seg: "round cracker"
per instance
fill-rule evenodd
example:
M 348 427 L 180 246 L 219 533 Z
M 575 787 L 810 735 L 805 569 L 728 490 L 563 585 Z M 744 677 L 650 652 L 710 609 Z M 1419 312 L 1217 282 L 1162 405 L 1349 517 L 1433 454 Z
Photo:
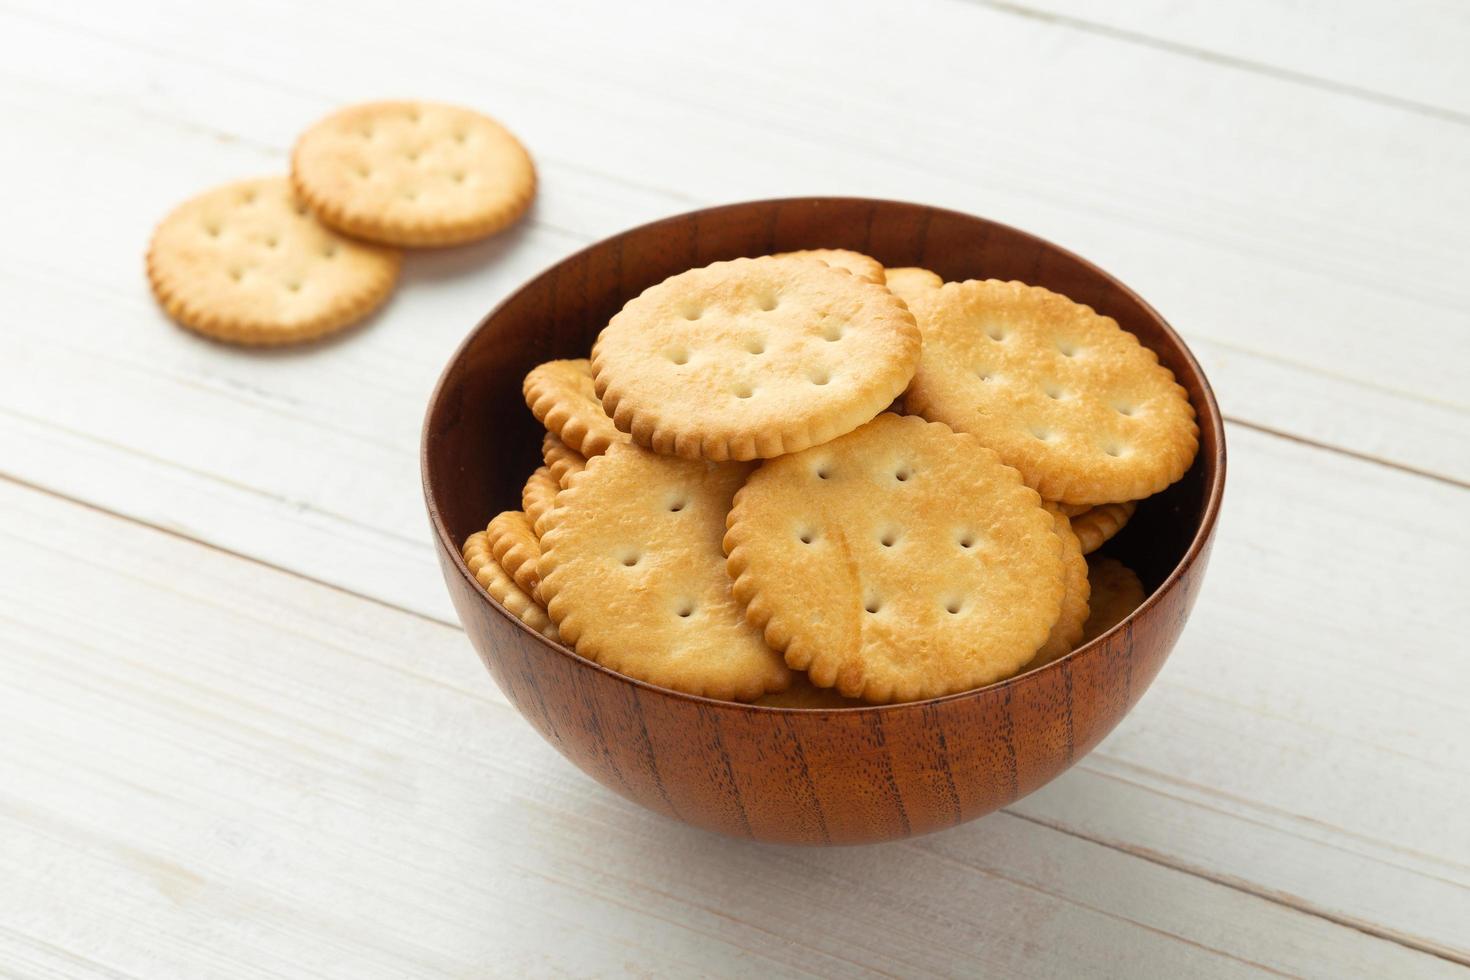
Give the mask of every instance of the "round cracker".
M 422 101 L 386 101 L 349 106 L 316 123 L 299 138 L 292 155 L 292 181 L 299 195 L 323 221 L 345 232 L 369 240 L 404 246 L 439 246 L 457 244 L 485 237 L 510 225 L 525 212 L 535 192 L 536 178 L 531 158 L 517 139 L 494 119 L 462 107 Z
M 586 459 L 568 447 L 555 435 L 549 432 L 543 437 L 542 450 L 543 461 L 560 488 L 565 489 L 573 475 L 585 468 Z
M 520 588 L 498 563 L 490 549 L 485 532 L 478 532 L 466 540 L 463 550 L 463 557 L 472 574 L 491 597 L 508 611 L 533 629 L 553 640 L 559 639 L 557 630 L 545 611 L 533 597 Z
M 522 491 L 523 510 L 538 540 L 542 532 L 540 523 L 545 513 L 549 511 L 560 488 L 560 484 L 552 474 L 550 469 L 543 465 L 535 470 L 527 480 Z
M 940 288 L 943 284 L 942 278 L 936 273 L 920 267 L 900 267 L 885 269 L 886 287 L 909 305 L 916 299 Z
M 312 340 L 357 322 L 387 299 L 397 279 L 400 258 L 398 252 L 345 238 L 321 223 L 295 197 L 284 178 L 264 178 L 228 184 L 203 193 L 179 206 L 158 225 L 147 252 L 147 274 L 154 294 L 167 313 L 180 324 L 212 338 L 247 345 L 278 345 Z
M 1130 615 L 1146 598 L 1144 587 L 1136 573 L 1115 559 L 1093 555 L 1087 559 L 1089 580 L 1091 588 L 1090 612 L 1084 627 L 1082 643 L 1089 642 L 1111 629 Z
M 1055 505 L 1047 504 L 1046 508 L 1053 514 L 1054 529 L 1062 544 L 1063 573 L 1065 590 L 1059 615 L 1044 643 L 1024 669 L 1038 667 L 1064 656 L 1077 646 L 1083 635 L 1084 626 L 1089 614 L 1090 589 L 1087 563 L 1084 557 L 1081 543 L 1068 517 Z
M 1091 554 L 1116 535 L 1127 523 L 1136 510 L 1137 501 L 1128 501 L 1121 503 L 1096 505 L 1073 517 L 1071 521 L 1073 529 L 1080 541 L 1083 555 Z
M 627 303 L 604 329 L 593 348 L 592 368 L 598 396 L 618 427 L 657 452 L 713 460 L 749 460 L 799 451 L 854 429 L 883 410 L 903 390 L 919 359 L 920 334 L 904 304 L 885 289 L 818 262 L 767 257 L 721 262 L 673 276 Z
M 751 467 L 659 456 L 628 443 L 616 443 L 604 454 L 593 458 L 558 496 L 542 537 L 541 592 L 564 640 L 575 645 L 578 654 L 632 677 L 690 694 L 745 701 L 788 687 L 791 675 L 780 655 L 768 647 L 732 596 L 720 544 L 730 500 Z
M 606 414 L 595 391 L 589 359 L 552 360 L 539 365 L 526 375 L 523 384 L 523 395 L 533 414 L 551 432 L 570 448 L 585 457 L 600 455 L 615 441 L 627 441 L 628 435 L 620 431 Z
M 972 434 L 995 451 L 1047 500 L 1076 504 L 1093 504 L 1142 498 L 1162 490 L 1185 474 L 1198 447 L 1198 431 L 1187 395 L 1153 353 L 1111 319 L 1052 291 L 1015 282 L 973 281 L 948 284 L 912 304 L 924 336 L 923 358 L 905 398 L 909 410 Z
M 867 704 L 861 700 L 845 697 L 832 688 L 820 688 L 815 686 L 801 672 L 793 672 L 791 685 L 786 691 L 764 695 L 755 701 L 756 705 L 768 707 L 810 709 L 829 709 L 863 707 Z
M 885 283 L 885 270 L 881 263 L 869 256 L 855 251 L 843 249 L 807 249 L 787 252 L 776 253 L 775 258 L 787 258 L 810 259 L 819 261 L 829 266 L 843 269 L 862 280 L 880 285 Z
M 540 545 L 526 514 L 521 511 L 507 511 L 499 514 L 490 521 L 485 531 L 487 543 L 495 559 L 521 590 L 534 598 L 538 596 L 539 574 Z
M 1010 675 L 1033 657 L 1058 618 L 1064 591 L 1060 541 L 1052 517 L 1014 471 L 972 437 L 921 419 L 884 414 L 856 431 L 819 447 L 764 462 L 736 496 L 724 542 L 736 598 L 747 605 L 747 616 L 793 668 L 806 670 L 812 683 L 875 703 L 915 700 L 967 690 Z

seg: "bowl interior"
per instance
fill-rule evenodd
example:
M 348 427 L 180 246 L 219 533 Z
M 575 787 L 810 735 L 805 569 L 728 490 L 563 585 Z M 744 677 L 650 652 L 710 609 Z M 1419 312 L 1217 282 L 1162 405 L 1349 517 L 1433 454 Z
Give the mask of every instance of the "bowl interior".
M 847 248 L 870 254 L 888 266 L 924 266 L 949 281 L 976 278 L 1014 279 L 1053 289 L 1112 317 L 1154 351 L 1188 391 L 1200 420 L 1202 450 L 1184 479 L 1142 505 L 1123 532 L 1103 549 L 1136 570 L 1150 593 L 1180 564 L 1203 525 L 1212 493 L 1217 501 L 1223 455 L 1218 409 L 1198 364 L 1162 318 L 1122 284 L 1072 253 L 1016 229 L 960 213 L 908 203 L 850 198 L 800 198 L 737 204 L 680 215 L 631 230 L 587 248 L 548 269 L 505 300 L 469 336 L 446 369 L 429 407 L 423 447 L 425 489 L 435 530 L 451 553 L 500 510 L 519 508 L 521 485 L 540 461 L 542 429 L 521 400 L 521 379 L 532 367 L 548 359 L 586 357 L 598 332 L 630 297 L 674 274 L 719 260 L 805 248 Z

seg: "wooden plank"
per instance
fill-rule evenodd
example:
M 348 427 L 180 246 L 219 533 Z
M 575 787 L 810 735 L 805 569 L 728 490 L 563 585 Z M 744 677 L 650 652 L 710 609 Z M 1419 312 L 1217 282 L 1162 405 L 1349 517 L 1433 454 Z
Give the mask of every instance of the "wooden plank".
M 1461 121 L 1470 121 L 1470 63 L 1464 56 L 1470 45 L 1470 9 L 1452 0 L 1360 0 L 1348 4 L 1326 0 L 1255 0 L 1226 4 L 1169 0 L 1132 0 L 1126 3 L 1095 4 L 1077 0 L 970 0 L 1023 15 L 1050 17 L 1063 25 L 1085 31 L 1101 31 L 1139 43 L 1163 46 L 1182 54 L 1221 61 L 1248 71 L 1263 71 L 1300 82 L 1338 90 L 1348 97 L 1375 98 Z
M 7 652 L 7 683 L 0 687 L 0 826 L 0 971 L 77 976 L 449 975 L 652 972 L 715 975 L 1256 975 L 1264 971 L 1338 976 L 1453 975 L 1446 961 L 1005 813 L 916 843 L 821 851 L 753 846 L 682 827 L 632 807 L 571 770 L 496 695 L 459 632 L 7 483 L 0 483 L 0 640 Z
M 1442 219 L 1462 204 L 1455 168 L 1470 160 L 1470 131 L 1429 120 L 1402 120 L 1384 107 L 1366 106 L 1346 125 L 1314 106 L 1295 108 L 1289 85 L 1253 92 L 1252 124 L 1285 131 L 1303 114 L 1317 130 L 1304 150 L 1296 137 L 1267 149 L 1274 157 L 1201 179 L 1214 199 L 1177 177 L 1190 166 L 1174 160 L 1152 186 L 1174 201 L 1159 214 L 1134 191 L 1151 157 L 1121 165 L 1123 134 L 1145 141 L 1135 125 L 1146 115 L 1152 128 L 1175 133 L 1173 115 L 1196 127 L 1200 113 L 1177 98 L 1116 121 L 1117 132 L 1102 133 L 1115 168 L 1088 169 L 1091 181 L 1126 181 L 1127 195 L 1074 197 L 1083 187 L 1048 163 L 1049 190 L 1015 183 L 1036 173 L 1044 156 L 1073 152 L 1065 126 L 1025 129 L 1029 142 L 969 148 L 936 106 L 934 132 L 915 131 L 913 141 L 875 154 L 837 135 L 820 151 L 777 118 L 756 118 L 724 104 L 751 80 L 727 71 L 693 92 L 711 102 L 703 114 L 677 106 L 689 142 L 647 161 L 622 154 L 627 141 L 607 132 L 611 152 L 585 153 L 579 133 L 603 125 L 613 107 L 558 99 L 512 78 L 484 78 L 484 58 L 449 66 L 425 53 L 415 77 L 467 94 L 494 82 L 497 110 L 528 136 L 546 172 L 537 226 L 568 233 L 563 250 L 632 223 L 709 201 L 820 188 L 912 197 L 915 186 L 936 202 L 988 213 L 1046 233 L 1104 263 L 1148 296 L 1185 331 L 1211 372 L 1229 414 L 1252 424 L 1470 483 L 1470 416 L 1457 382 L 1456 357 L 1426 357 L 1424 351 L 1453 350 L 1470 310 L 1464 289 L 1467 225 Z M 10 71 L 55 87 L 39 109 L 29 89 L 12 108 L 43 142 L 57 115 L 79 115 L 56 91 L 73 92 L 143 117 L 151 142 L 172 145 L 187 133 L 198 144 L 151 164 L 159 171 L 120 223 L 136 241 L 184 189 L 280 159 L 300 125 L 352 91 L 338 75 L 307 66 L 272 78 L 272 52 L 242 51 L 235 67 L 108 23 L 104 11 L 85 32 L 22 19 L 13 24 Z M 1357 189 L 1375 173 L 1409 166 L 1366 133 L 1396 122 L 1416 130 L 1403 138 L 1440 149 L 1414 158 L 1415 186 L 1385 188 L 1394 201 L 1363 200 Z M 718 148 L 725 131 L 696 132 L 723 117 L 778 153 L 790 172 L 786 182 L 757 174 Z M 108 254 L 86 268 L 118 291 L 138 291 L 136 267 Z M 1191 73 L 1221 70 L 1172 57 L 1160 67 L 1192 91 L 1209 81 Z M 948 162 L 969 155 L 1004 171 L 982 188 Z M 135 133 L 139 120 L 107 120 L 100 105 L 70 125 Z M 1139 78 L 1113 70 L 1104 75 L 1122 105 L 1134 104 Z M 1282 232 L 1277 183 L 1302 188 L 1290 228 Z M 456 269 L 520 253 L 517 247 L 470 250 Z M 1023 21 L 1011 47 L 1044 46 L 1051 34 Z M 665 52 L 649 50 L 647 72 L 681 70 Z M 1352 197 L 1355 227 L 1350 237 L 1330 228 Z M 1215 146 L 1215 168 L 1259 147 Z M 1430 270 L 1404 242 L 1437 242 Z M 1103 61 L 1118 43 L 1094 42 L 1076 55 Z M 798 52 L 777 51 L 771 72 L 793 71 Z M 659 97 L 655 78 L 642 78 L 634 105 Z M 1078 125 L 1096 127 L 1092 107 L 1047 106 L 1060 114 L 1090 113 Z M 1360 246 L 1372 241 L 1380 268 L 1362 268 Z M 66 42 L 78 56 L 58 60 L 39 54 Z M 1016 19 L 984 11 L 1004 30 L 1017 31 Z M 91 173 L 76 173 L 68 188 L 97 183 Z M 108 82 L 82 66 L 106 63 Z M 484 307 L 460 303 L 468 323 Z M 210 138 L 215 133 L 246 143 L 221 146 Z M 125 39 L 119 42 L 93 36 L 104 27 Z M 435 276 L 437 293 L 460 287 Z M 1244 121 L 1219 127 L 1254 133 Z M 581 85 L 577 91 L 599 93 L 610 87 Z M 1241 111 L 1232 104 L 1212 108 L 1217 114 Z M 37 201 L 37 222 L 52 210 Z M 103 166 L 80 156 L 79 169 Z M 606 176 L 585 170 L 589 157 Z M 220 103 L 239 109 L 222 117 Z
M 1221 608 L 1211 592 L 1154 699 L 1200 642 L 1211 665 L 1182 696 L 1187 707 L 1159 717 L 1154 738 L 1125 741 L 1131 751 L 1115 757 L 1112 742 L 1083 769 L 1101 787 L 1057 804 L 1071 829 L 1441 949 L 1463 951 L 1465 841 L 1455 820 L 1463 774 L 1445 765 L 1465 744 L 1442 705 L 1465 691 L 1448 657 L 1463 645 L 1442 614 L 1462 596 L 1463 571 L 1444 551 L 1463 544 L 1464 506 L 1404 475 L 1381 484 L 1375 468 L 1308 453 L 1235 429 L 1230 511 L 1235 545 L 1222 540 L 1211 582 L 1237 582 Z M 425 257 L 433 290 L 408 289 L 370 329 L 308 358 L 243 358 L 164 328 L 147 302 L 135 264 L 150 222 L 186 187 L 279 165 L 279 145 L 218 144 L 208 130 L 178 140 L 175 126 L 105 102 L 79 112 L 72 96 L 17 108 L 21 120 L 55 117 L 96 136 L 97 170 L 84 166 L 84 155 L 22 158 L 29 193 L 10 203 L 18 224 L 43 237 L 3 245 L 13 285 L 5 308 L 20 311 L 2 337 L 24 337 L 0 356 L 0 392 L 28 391 L 11 431 L 32 433 L 0 446 L 6 468 L 18 458 L 42 477 L 57 468 L 85 500 L 113 492 L 112 454 L 137 457 L 123 501 L 141 510 L 158 479 L 152 512 L 165 518 L 190 479 L 150 474 L 150 457 L 188 475 L 197 455 L 213 468 L 188 492 L 189 529 L 255 547 L 250 499 L 260 497 L 280 528 L 265 535 L 286 566 L 318 561 L 312 573 L 350 584 L 375 537 L 340 546 L 342 560 L 294 555 L 287 539 L 292 508 L 352 518 L 317 530 L 317 543 L 384 513 L 415 522 L 410 457 L 418 409 L 404 363 L 421 372 L 422 393 L 462 326 L 490 303 L 486 281 L 545 235 L 552 254 L 563 217 L 584 208 L 612 231 L 619 195 L 644 191 L 571 169 L 549 186 L 531 233 L 507 251 Z M 308 111 L 289 117 L 271 99 L 251 110 L 255 81 L 234 89 L 181 74 L 129 62 L 123 77 L 155 71 L 166 80 L 158 104 L 225 105 L 270 116 L 283 133 L 323 106 L 322 96 L 298 96 Z M 379 559 L 372 594 L 432 602 L 435 572 L 410 554 Z M 68 71 L 115 66 L 85 47 L 59 57 L 38 43 L 13 63 L 47 59 Z M 334 482 L 333 460 L 366 453 L 387 432 L 381 463 L 353 460 L 362 488 Z M 1342 719 L 1354 714 L 1396 748 L 1359 758 L 1361 733 Z M 156 410 L 95 434 L 94 426 L 139 399 Z M 1201 761 L 1222 743 L 1243 754 L 1200 781 Z M 53 403 L 80 427 L 56 437 L 34 420 L 52 417 Z M 53 218 L 73 207 L 95 217 L 85 236 Z M 107 329 L 73 337 L 79 304 Z M 161 370 L 166 398 L 124 377 Z M 177 164 L 137 155 L 136 145 L 158 139 Z M 233 455 L 204 444 L 222 431 L 247 442 Z M 174 419 L 197 410 L 221 423 L 212 433 Z M 1253 390 L 1290 401 L 1291 374 Z M 50 463 L 15 449 L 65 442 Z M 251 405 L 241 426 L 224 403 L 226 393 Z M 1383 650 L 1405 660 L 1395 672 L 1372 666 Z M 1445 358 L 1417 355 L 1449 372 L 1455 369 L 1454 344 Z M 6 106 L 19 106 L 31 93 L 6 86 Z M 1378 785 L 1385 773 L 1399 792 L 1344 789 Z M 96 264 L 77 263 L 75 249 L 96 247 Z M 11 130 L 29 146 L 48 130 Z M 1211 607 L 1217 617 L 1205 640 L 1195 640 Z M 1269 596 L 1270 629 L 1260 626 L 1261 595 Z M 97 282 L 77 281 L 81 268 L 104 270 Z M 791 171 L 820 187 L 809 162 Z M 1357 321 L 1340 323 L 1341 336 L 1362 336 Z M 1415 801 L 1408 814 L 1388 809 L 1403 796 Z M 1248 484 L 1269 492 L 1243 505 Z M 776 134 L 774 154 L 797 145 Z M 410 524 L 399 529 L 405 543 L 421 531 Z M 1431 541 L 1423 567 L 1414 565 L 1424 541 Z M 690 164 L 709 164 L 708 150 L 698 150 Z M 1447 444 L 1463 462 L 1465 440 Z M 134 335 L 160 346 L 132 349 Z M 1415 400 L 1389 389 L 1395 405 Z M 1053 810 L 1026 815 L 1055 822 Z M 1352 428 L 1346 415 L 1328 424 Z
M 1016 813 L 1388 934 L 1453 957 L 1469 958 L 1461 925 L 1470 914 L 1470 834 L 1456 815 L 1469 805 L 1463 761 L 1470 746 L 1457 707 L 1470 692 L 1460 664 L 1464 644 L 1441 610 L 1453 608 L 1466 585 L 1459 559 L 1470 523 L 1470 495 L 1454 488 L 1238 428 L 1231 431 L 1233 458 L 1228 507 L 1206 592 L 1179 650 L 1149 696 L 1119 733 L 1079 767 L 1084 773 L 1021 802 Z M 428 560 L 398 566 L 398 580 L 432 591 L 439 585 Z

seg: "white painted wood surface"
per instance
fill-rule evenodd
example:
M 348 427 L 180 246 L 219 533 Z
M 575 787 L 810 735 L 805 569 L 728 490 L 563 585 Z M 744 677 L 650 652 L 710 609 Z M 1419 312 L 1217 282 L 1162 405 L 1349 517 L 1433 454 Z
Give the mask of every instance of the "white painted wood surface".
M 1464 7 L 1428 3 L 984 3 L 587 6 L 332 3 L 6 5 L 0 9 L 0 115 L 7 233 L 0 246 L 0 976 L 774 975 L 1465 975 L 1470 949 L 1470 648 L 1464 637 L 1470 517 L 1470 99 Z M 1156 685 L 1114 735 L 1070 773 L 1002 814 L 912 843 L 824 852 L 752 847 L 680 827 L 626 805 L 567 766 L 507 707 L 457 631 L 427 544 L 414 456 L 425 397 L 449 351 L 487 308 L 537 269 L 621 227 L 712 202 L 797 193 L 858 193 L 923 200 L 1001 218 L 1072 247 L 1125 278 L 1178 326 L 1207 366 L 1230 420 L 1232 472 L 1215 558 L 1194 618 Z M 523 227 L 483 246 L 410 257 L 401 291 L 365 328 L 306 352 L 250 354 L 203 342 L 168 325 L 148 298 L 140 256 L 153 222 L 179 199 L 224 179 L 282 170 L 295 132 L 342 101 L 404 93 L 451 99 L 496 113 L 525 138 L 543 172 L 542 196 Z

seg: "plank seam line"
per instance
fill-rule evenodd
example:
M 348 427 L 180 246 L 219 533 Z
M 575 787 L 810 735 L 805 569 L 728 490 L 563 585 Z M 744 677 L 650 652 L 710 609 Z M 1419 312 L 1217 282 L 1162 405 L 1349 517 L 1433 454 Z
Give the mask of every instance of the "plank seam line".
M 1270 890 L 1245 880 L 1186 863 L 1174 863 L 1163 855 L 1147 848 L 1119 843 L 1031 815 L 1021 813 L 1009 807 L 1000 811 L 1024 821 L 1135 857 L 1160 867 L 1190 875 L 1247 894 L 1380 940 L 1386 941 L 1461 966 L 1470 966 L 1470 951 L 1461 951 L 1445 947 L 1346 915 L 1337 914 L 1312 904 L 1300 896 Z
M 1174 864 L 1162 855 L 1146 849 L 1119 844 L 1006 808 L 1002 812 L 1048 829 L 1121 852 L 1164 868 L 1203 879 L 1271 902 L 1459 965 L 1470 966 L 1470 953 L 1462 954 L 1355 919 L 1303 904 L 1298 897 L 1273 892 L 1245 881 L 1182 863 Z M 352 590 L 259 558 L 239 553 L 210 542 L 193 538 L 182 532 L 121 513 L 6 473 L 0 473 L 0 480 L 120 521 L 150 529 L 176 539 L 322 587 L 342 595 L 410 616 L 419 620 L 464 631 L 461 624 Z
M 1222 413 L 1223 418 L 1230 424 L 1294 443 L 1392 469 L 1416 477 L 1430 480 L 1461 489 L 1470 489 L 1470 481 L 1375 456 L 1369 453 L 1329 444 L 1304 436 L 1286 432 L 1275 428 Z
M 45 486 L 7 472 L 0 472 L 0 482 L 9 483 L 108 517 L 151 530 L 167 536 L 229 557 L 247 562 L 330 590 L 345 596 L 410 616 L 418 620 L 452 628 L 463 632 L 463 627 L 459 622 L 439 617 L 369 595 L 357 592 L 339 585 L 255 556 L 239 552 L 206 540 L 193 537 L 185 532 L 113 510 L 109 508 Z
M 1201 335 L 1199 342 L 1271 362 L 1327 380 L 1360 387 L 1392 396 L 1459 413 L 1465 412 L 1467 407 L 1440 398 L 1344 375 L 1273 353 L 1239 345 L 1223 338 Z M 249 82 L 307 98 L 330 100 L 330 96 L 313 90 L 301 88 L 240 70 L 211 65 L 206 61 L 98 32 L 65 22 L 37 16 L 32 12 L 8 11 L 61 29 L 75 30 L 123 48 L 136 48 L 159 58 L 173 58 L 235 75 Z M 118 102 L 82 99 L 116 107 L 147 119 L 191 133 L 202 133 L 218 139 L 226 139 L 277 155 L 287 154 L 287 149 L 222 129 Z M 541 160 L 550 168 L 558 167 L 623 186 L 682 205 L 709 206 L 710 202 L 680 192 L 639 183 L 624 176 L 555 157 L 541 156 Z M 526 222 L 529 226 L 585 244 L 598 240 L 595 235 L 532 217 Z M 1034 16 L 1045 19 L 1048 15 L 1016 7 L 1014 12 L 1022 16 Z M 67 90 L 43 83 L 66 98 L 82 98 Z M 1001 4 L 991 4 L 1000 10 L 1010 9 Z M 988 4 L 989 0 L 970 0 L 975 3 Z M 36 82 L 19 76 L 10 76 L 23 81 Z
M 1256 74 L 1342 96 L 1359 99 L 1386 107 L 1461 125 L 1470 124 L 1470 114 L 1451 109 L 1276 65 L 1237 56 L 1069 15 L 1036 9 L 1005 0 L 963 0 L 968 4 L 1010 15 L 1199 60 L 1219 66 Z
M 1094 903 L 1063 894 L 1017 876 L 979 865 L 947 853 L 920 839 L 906 842 L 926 854 L 975 873 L 994 878 L 1104 917 L 1113 921 L 1124 923 L 1194 948 L 1215 956 L 1245 965 L 1261 972 L 1283 977 L 1298 977 L 1217 946 L 1213 946 Z M 1017 816 L 1008 810 L 1001 810 L 1008 816 Z M 1052 826 L 1044 829 L 1056 831 Z

